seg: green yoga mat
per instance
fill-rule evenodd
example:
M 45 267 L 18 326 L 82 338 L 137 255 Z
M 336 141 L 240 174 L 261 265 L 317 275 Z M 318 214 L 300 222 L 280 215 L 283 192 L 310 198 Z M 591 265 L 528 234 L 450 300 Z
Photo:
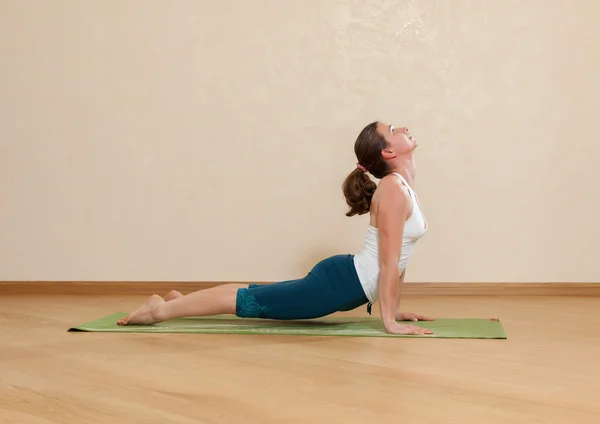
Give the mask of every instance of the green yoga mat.
M 390 335 L 385 332 L 379 318 L 373 317 L 327 317 L 313 320 L 281 321 L 239 318 L 232 316 L 220 316 L 185 318 L 176 319 L 152 325 L 140 325 L 120 326 L 115 323 L 120 318 L 127 315 L 120 312 L 69 329 L 69 331 L 94 332 L 151 333 L 233 334 L 278 335 L 368 337 L 464 338 L 479 339 L 507 339 L 501 321 L 496 320 L 477 318 L 440 318 L 433 321 L 423 321 L 412 324 L 433 330 L 435 334 L 425 335 Z

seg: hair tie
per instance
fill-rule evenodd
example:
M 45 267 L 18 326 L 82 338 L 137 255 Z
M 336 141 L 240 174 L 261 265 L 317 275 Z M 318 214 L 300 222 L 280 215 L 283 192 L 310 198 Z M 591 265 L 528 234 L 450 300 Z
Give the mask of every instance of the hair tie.
M 357 168 L 363 172 L 365 172 L 366 174 L 367 170 L 364 166 L 359 163 L 357 163 Z

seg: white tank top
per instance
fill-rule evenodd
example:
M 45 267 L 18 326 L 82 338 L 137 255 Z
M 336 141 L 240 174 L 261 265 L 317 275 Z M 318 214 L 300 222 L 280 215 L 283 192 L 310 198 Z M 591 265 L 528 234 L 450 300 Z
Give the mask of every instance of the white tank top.
M 369 224 L 366 235 L 365 243 L 362 251 L 354 256 L 354 263 L 360 282 L 367 297 L 371 303 L 375 303 L 379 298 L 378 281 L 379 283 L 379 250 L 378 229 Z M 403 234 L 401 256 L 398 264 L 400 273 L 403 272 L 413 254 L 416 242 L 426 233 L 427 227 L 427 223 L 417 198 L 416 194 L 406 181 L 402 175 L 398 173 L 394 173 L 408 189 L 411 197 L 413 206 L 410 218 L 406 221 Z

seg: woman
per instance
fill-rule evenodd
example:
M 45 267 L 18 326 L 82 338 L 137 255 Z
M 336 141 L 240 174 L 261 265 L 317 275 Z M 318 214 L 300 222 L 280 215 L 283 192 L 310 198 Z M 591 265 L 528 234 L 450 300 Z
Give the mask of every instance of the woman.
M 380 299 L 380 314 L 385 331 L 392 334 L 431 334 L 432 331 L 397 321 L 432 320 L 427 317 L 398 311 L 399 297 L 399 285 L 403 282 L 407 263 L 412 255 L 416 241 L 426 233 L 427 225 L 416 195 L 408 183 L 413 181 L 415 172 L 414 151 L 418 144 L 406 128 L 399 128 L 375 121 L 363 129 L 356 140 L 354 149 L 358 160 L 357 167 L 344 181 L 343 192 L 350 208 L 346 216 L 371 214 L 364 249 L 356 255 L 336 255 L 322 260 L 304 278 L 265 285 L 247 284 L 227 284 L 183 295 L 174 290 L 164 298 L 154 294 L 138 309 L 119 321 L 118 325 L 152 324 L 180 317 L 234 314 L 240 317 L 284 320 L 317 318 L 341 311 L 351 310 L 365 304 L 372 304 Z M 367 171 L 380 181 L 378 187 L 368 176 Z

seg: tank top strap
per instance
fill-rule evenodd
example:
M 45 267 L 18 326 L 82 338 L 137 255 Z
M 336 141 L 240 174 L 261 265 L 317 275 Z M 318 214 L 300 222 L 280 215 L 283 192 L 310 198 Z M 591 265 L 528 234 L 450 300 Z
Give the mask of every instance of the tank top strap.
M 407 188 L 409 193 L 410 198 L 412 199 L 414 205 L 415 199 L 416 201 L 416 196 L 413 190 L 410 186 L 406 180 L 400 173 L 394 172 L 393 172 Z
M 402 182 L 408 189 L 413 202 L 417 202 L 416 203 L 421 213 L 422 214 L 423 214 L 422 210 L 418 197 L 411 186 L 410 186 L 406 180 L 400 173 L 394 172 L 393 172 Z M 427 221 L 423 215 L 424 225 L 427 230 L 428 225 Z
M 411 195 L 413 194 L 413 190 L 406 180 L 400 173 L 394 172 L 393 172 L 401 181 L 409 190 Z

